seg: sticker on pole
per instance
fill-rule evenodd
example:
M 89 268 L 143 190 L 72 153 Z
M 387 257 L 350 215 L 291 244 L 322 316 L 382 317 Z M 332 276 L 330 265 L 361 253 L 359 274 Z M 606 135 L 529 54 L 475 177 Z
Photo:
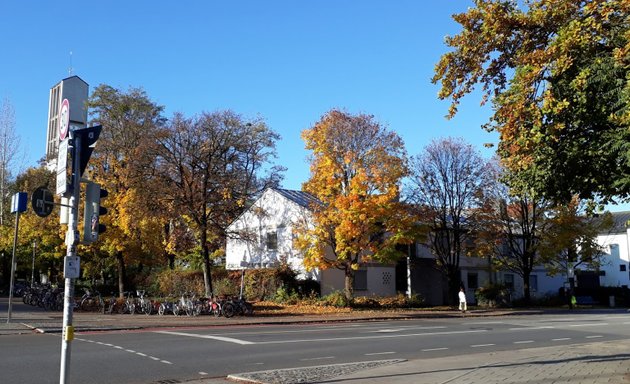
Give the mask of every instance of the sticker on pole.
M 70 115 L 69 107 L 69 103 L 68 99 L 63 99 L 59 112 L 59 141 L 64 141 L 68 134 Z
M 64 259 L 64 278 L 76 279 L 80 277 L 80 257 L 76 256 L 66 256 Z

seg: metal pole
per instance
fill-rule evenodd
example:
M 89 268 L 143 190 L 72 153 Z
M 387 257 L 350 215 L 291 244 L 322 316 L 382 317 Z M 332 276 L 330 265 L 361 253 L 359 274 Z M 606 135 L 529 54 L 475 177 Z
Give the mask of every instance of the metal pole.
M 15 263 L 17 240 L 18 236 L 19 220 L 20 214 L 19 209 L 16 213 L 15 231 L 14 238 L 12 257 L 11 266 L 10 289 L 9 293 L 8 312 L 7 323 L 11 323 L 12 307 L 12 302 L 14 287 L 14 281 L 16 262 Z
M 33 243 L 33 247 L 32 264 L 32 270 L 31 283 L 31 287 L 35 286 L 34 285 L 34 270 L 35 262 L 36 246 L 36 242 L 34 239 Z
M 74 329 L 72 325 L 72 321 L 74 302 L 74 279 L 67 277 L 67 273 L 68 259 L 76 257 L 76 247 L 79 243 L 78 220 L 78 205 L 80 197 L 80 159 L 81 135 L 74 135 L 73 164 L 72 194 L 69 200 L 70 210 L 68 221 L 68 229 L 66 235 L 67 254 L 64 263 L 64 275 L 65 279 L 63 323 L 62 332 L 61 360 L 60 373 L 60 384 L 66 384 L 68 379 L 70 369 L 71 349 L 71 344 L 74 334 Z

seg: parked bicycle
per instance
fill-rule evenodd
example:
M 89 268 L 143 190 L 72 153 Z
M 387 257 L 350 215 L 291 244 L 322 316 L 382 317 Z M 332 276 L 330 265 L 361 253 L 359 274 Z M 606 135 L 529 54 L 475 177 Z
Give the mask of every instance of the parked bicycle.
M 86 288 L 84 289 L 85 293 L 81 298 L 79 302 L 79 308 L 83 311 L 98 311 L 102 312 L 104 307 L 104 302 L 99 292 L 95 290 L 91 290 Z

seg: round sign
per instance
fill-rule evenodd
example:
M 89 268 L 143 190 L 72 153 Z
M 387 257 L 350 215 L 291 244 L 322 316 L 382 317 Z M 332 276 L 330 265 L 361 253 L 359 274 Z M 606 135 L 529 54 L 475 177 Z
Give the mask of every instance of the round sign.
M 52 211 L 54 206 L 53 197 L 52 193 L 44 187 L 38 187 L 32 194 L 31 204 L 33 209 L 37 216 L 44 217 L 48 216 Z
M 62 102 L 59 113 L 59 140 L 63 140 L 67 137 L 68 133 L 69 123 L 70 118 L 69 107 L 69 103 L 68 99 L 64 99 Z

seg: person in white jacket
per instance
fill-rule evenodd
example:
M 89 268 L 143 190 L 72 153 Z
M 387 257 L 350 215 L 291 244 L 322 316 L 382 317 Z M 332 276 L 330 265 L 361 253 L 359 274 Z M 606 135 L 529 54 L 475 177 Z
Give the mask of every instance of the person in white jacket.
M 466 312 L 467 310 L 466 293 L 465 295 L 464 288 L 461 288 L 459 294 L 458 293 L 459 299 L 459 310 L 463 312 Z

